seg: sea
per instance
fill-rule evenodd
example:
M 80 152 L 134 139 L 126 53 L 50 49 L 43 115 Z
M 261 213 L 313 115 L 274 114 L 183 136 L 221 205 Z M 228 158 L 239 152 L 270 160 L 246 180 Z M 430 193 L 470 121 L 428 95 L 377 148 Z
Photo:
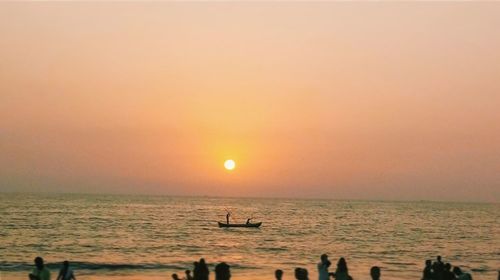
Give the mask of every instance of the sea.
M 317 279 L 317 265 L 321 254 L 326 253 L 332 262 L 331 271 L 340 257 L 346 258 L 350 274 L 355 279 L 369 279 L 370 266 L 381 266 L 382 279 L 420 279 L 425 260 L 441 255 L 443 260 L 470 273 L 475 280 L 496 279 L 500 265 L 500 203 L 464 203 L 419 201 L 411 202 L 379 201 L 346 201 L 319 199 L 243 198 L 183 197 L 128 195 L 47 194 L 0 193 L 0 279 L 26 279 L 33 266 L 33 259 L 37 256 L 43 257 L 55 280 L 62 261 L 69 260 L 78 279 L 121 279 L 136 280 L 171 279 L 171 274 L 176 273 L 183 277 L 185 269 L 193 269 L 193 262 L 203 258 L 209 263 L 210 279 L 214 279 L 213 265 L 223 261 L 231 266 L 232 279 L 273 279 L 275 269 L 284 270 L 284 279 L 294 279 L 293 270 L 297 267 L 307 268 L 311 279 Z M 262 222 L 261 228 L 219 228 L 217 222 L 225 220 L 226 210 L 232 213 L 232 222 L 244 223 L 249 217 Z

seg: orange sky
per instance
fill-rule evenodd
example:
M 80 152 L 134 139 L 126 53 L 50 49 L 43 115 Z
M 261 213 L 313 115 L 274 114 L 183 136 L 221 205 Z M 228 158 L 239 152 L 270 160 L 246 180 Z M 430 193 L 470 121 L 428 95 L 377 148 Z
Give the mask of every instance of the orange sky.
M 295 3 L 266 2 L 228 3 L 90 3 L 0 2 L 0 191 L 48 191 L 167 194 L 178 195 L 321 197 L 330 198 L 495 201 L 500 199 L 500 3 L 444 2 L 407 3 L 381 2 Z M 222 169 L 225 158 L 234 158 L 238 168 L 231 173 Z

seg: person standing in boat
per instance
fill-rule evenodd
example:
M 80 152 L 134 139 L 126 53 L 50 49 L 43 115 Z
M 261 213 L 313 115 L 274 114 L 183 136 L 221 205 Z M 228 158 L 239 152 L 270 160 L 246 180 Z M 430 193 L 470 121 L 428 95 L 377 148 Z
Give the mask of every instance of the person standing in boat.
M 246 222 L 247 225 L 251 223 L 250 222 L 252 218 L 248 218 Z
M 230 212 L 227 212 L 226 217 L 227 224 L 229 224 Z

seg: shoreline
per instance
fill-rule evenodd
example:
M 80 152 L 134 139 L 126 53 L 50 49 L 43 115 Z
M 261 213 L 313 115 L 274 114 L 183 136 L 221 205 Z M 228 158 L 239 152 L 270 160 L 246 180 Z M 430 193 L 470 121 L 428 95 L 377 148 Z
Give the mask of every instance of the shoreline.
M 171 275 L 175 273 L 179 275 L 181 279 L 184 277 L 184 270 L 165 270 L 139 271 L 115 270 L 99 271 L 79 270 L 73 268 L 77 279 L 90 280 L 98 280 L 102 279 L 111 280 L 167 280 L 171 279 Z M 274 279 L 274 270 L 265 269 L 250 271 L 243 271 L 237 268 L 231 268 L 232 279 L 245 280 L 265 280 Z M 387 280 L 409 280 L 420 279 L 422 275 L 422 270 L 408 270 L 404 273 L 387 266 L 380 266 L 382 273 L 382 279 Z M 478 280 L 484 280 L 497 279 L 498 270 L 492 268 L 480 270 L 466 268 L 465 272 L 471 273 L 473 279 Z M 0 268 L 0 280 L 25 280 L 31 270 L 21 271 L 2 271 Z M 355 279 L 370 279 L 369 267 L 361 265 L 360 267 L 350 267 L 351 276 Z M 311 265 L 304 265 L 303 267 L 307 269 L 309 273 L 309 279 L 317 279 L 318 275 L 316 267 Z M 294 279 L 294 270 L 290 267 L 284 268 L 275 268 L 284 270 L 283 279 Z M 59 269 L 50 269 L 51 275 L 51 279 L 56 279 Z M 210 268 L 209 279 L 214 279 L 215 275 L 213 267 Z

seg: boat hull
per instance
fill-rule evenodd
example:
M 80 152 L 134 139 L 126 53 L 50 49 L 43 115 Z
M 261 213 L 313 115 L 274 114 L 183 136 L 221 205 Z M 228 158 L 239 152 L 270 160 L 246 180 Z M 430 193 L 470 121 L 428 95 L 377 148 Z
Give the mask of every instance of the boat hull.
M 229 224 L 218 222 L 219 227 L 223 228 L 232 227 L 242 227 L 253 228 L 257 228 L 261 226 L 262 222 L 257 223 L 241 224 Z

